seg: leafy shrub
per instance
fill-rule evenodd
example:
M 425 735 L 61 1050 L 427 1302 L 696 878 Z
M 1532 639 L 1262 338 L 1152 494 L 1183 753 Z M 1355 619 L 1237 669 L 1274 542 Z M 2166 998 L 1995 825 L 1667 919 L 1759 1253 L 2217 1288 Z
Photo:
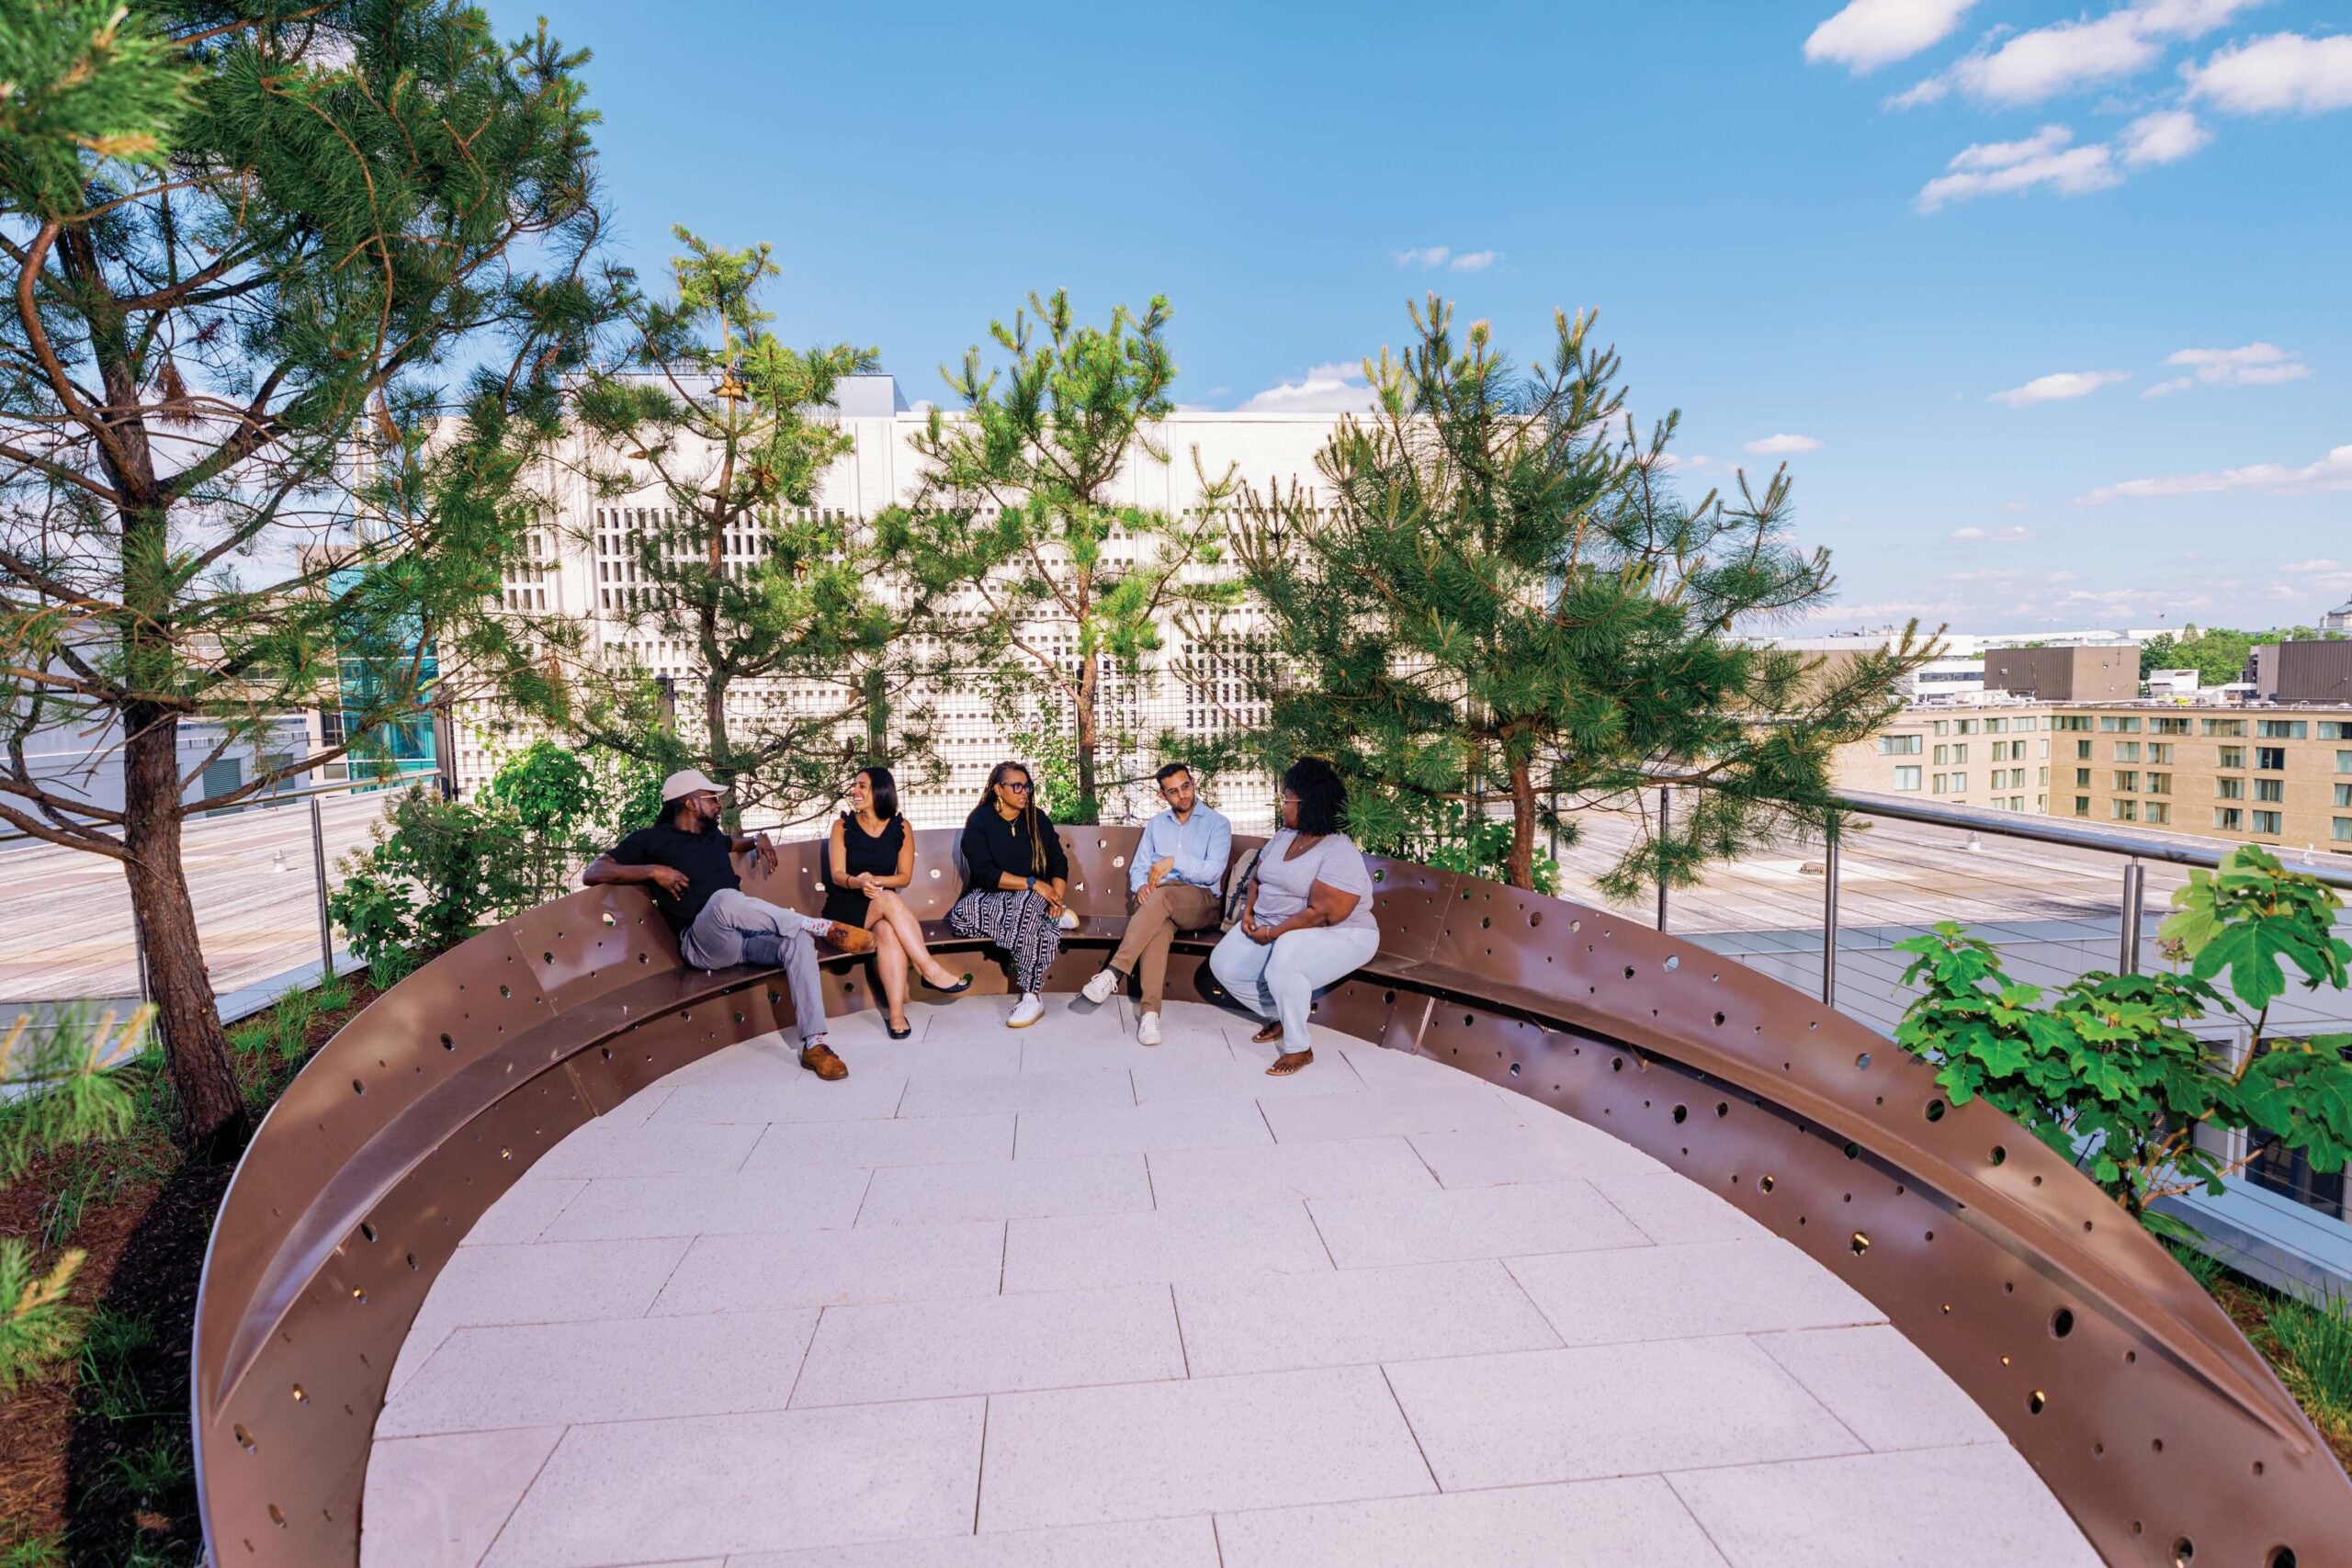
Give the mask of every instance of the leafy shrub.
M 1409 825 L 1400 833 L 1360 840 L 1367 852 L 1498 881 L 1507 881 L 1513 829 L 1511 821 L 1476 814 L 1464 802 L 1436 802 L 1416 808 L 1407 818 Z M 1558 886 L 1558 861 L 1538 849 L 1533 859 L 1532 890 L 1547 895 L 1555 894 Z
M 2269 1007 L 2286 989 L 2290 967 L 2307 988 L 2345 986 L 2352 947 L 2332 933 L 2338 897 L 2312 877 L 2289 872 L 2256 846 L 2236 847 L 2215 873 L 2194 872 L 2160 933 L 2167 954 L 2188 964 L 2188 973 L 2123 976 L 2092 971 L 2051 993 L 2008 978 L 1994 948 L 1951 921 L 1894 945 L 1915 958 L 1903 980 L 1923 987 L 1895 1031 L 1898 1043 L 1939 1067 L 1939 1079 L 1955 1105 L 1981 1095 L 2079 1166 L 2131 1213 L 2159 1231 L 2186 1230 L 2147 1210 L 2154 1200 L 2202 1188 L 2212 1194 L 2253 1153 L 2229 1159 L 2197 1142 L 2199 1129 L 2253 1131 L 2304 1156 L 2315 1171 L 2338 1171 L 2352 1154 L 2352 1066 L 2343 1052 L 2351 1036 L 2274 1037 L 2267 1030 Z M 2210 1021 L 2243 1025 L 2251 1045 L 2236 1061 L 2221 1060 L 2192 1027 Z M 2233 999 L 2210 983 L 2226 970 Z
M 82 1250 L 64 1251 L 44 1275 L 36 1269 L 29 1247 L 20 1238 L 0 1237 L 0 1394 L 12 1393 L 20 1383 L 36 1376 L 73 1349 L 81 1328 L 84 1314 L 65 1301 L 70 1282 L 85 1257 Z
M 511 911 L 529 905 L 536 880 L 520 863 L 520 828 L 507 813 L 444 799 L 421 786 L 404 792 L 387 818 L 371 827 L 372 848 L 345 856 L 342 883 L 329 897 L 329 914 L 348 934 L 352 953 L 369 964 L 396 949 L 420 961 L 446 950 Z

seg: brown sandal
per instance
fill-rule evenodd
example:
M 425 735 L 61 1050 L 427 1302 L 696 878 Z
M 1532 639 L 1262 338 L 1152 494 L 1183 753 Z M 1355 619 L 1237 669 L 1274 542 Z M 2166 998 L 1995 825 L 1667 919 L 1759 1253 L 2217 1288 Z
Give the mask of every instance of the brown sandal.
M 1266 1069 L 1266 1076 L 1279 1077 L 1291 1076 L 1313 1062 L 1313 1054 L 1311 1049 L 1283 1053 Z
M 1250 1037 L 1252 1043 L 1270 1043 L 1280 1040 L 1283 1035 L 1283 1026 L 1279 1021 L 1266 1024 Z

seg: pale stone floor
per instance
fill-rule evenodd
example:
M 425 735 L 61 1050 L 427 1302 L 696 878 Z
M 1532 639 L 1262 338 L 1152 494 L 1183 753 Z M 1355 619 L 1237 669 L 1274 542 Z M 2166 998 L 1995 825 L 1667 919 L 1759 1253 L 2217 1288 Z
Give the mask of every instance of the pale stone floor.
M 395 1371 L 367 1481 L 366 1568 L 1221 1568 L 1641 1564 L 1644 1568 L 2097 1562 L 2064 1511 L 1984 1416 L 1861 1297 L 1723 1202 L 1608 1135 L 1432 1063 L 1323 1034 L 1312 1069 L 1271 1081 L 1245 1022 L 1202 1006 L 1171 1007 L 1164 1046 L 1138 1047 L 1126 1002 L 1096 1010 L 1057 997 L 1034 1029 L 1004 1029 L 1005 998 L 915 1007 L 916 1038 L 890 1043 L 872 1013 L 835 1023 L 850 1079 L 820 1084 L 773 1038 L 732 1048 L 677 1073 L 558 1146 L 482 1219 L 435 1285 Z

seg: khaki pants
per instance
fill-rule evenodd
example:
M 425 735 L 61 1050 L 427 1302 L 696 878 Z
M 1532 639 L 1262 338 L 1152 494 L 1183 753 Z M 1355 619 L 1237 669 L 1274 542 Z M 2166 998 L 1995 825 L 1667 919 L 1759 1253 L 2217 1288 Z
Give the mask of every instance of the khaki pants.
M 1140 1011 L 1154 1012 L 1161 1009 L 1168 955 L 1176 931 L 1216 925 L 1222 908 L 1216 893 L 1192 885 L 1169 882 L 1144 896 L 1131 918 L 1123 942 L 1108 964 L 1122 976 L 1140 972 L 1141 990 Z

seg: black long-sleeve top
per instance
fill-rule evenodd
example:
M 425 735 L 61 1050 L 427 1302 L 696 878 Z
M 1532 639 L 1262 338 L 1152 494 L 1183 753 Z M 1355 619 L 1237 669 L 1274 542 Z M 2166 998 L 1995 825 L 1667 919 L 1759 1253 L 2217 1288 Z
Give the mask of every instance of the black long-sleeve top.
M 991 803 L 982 803 L 968 818 L 959 844 L 966 865 L 965 892 L 1001 890 L 1001 874 L 1047 880 L 1068 876 L 1068 860 L 1054 824 L 1042 811 L 1027 812 L 1008 822 Z M 1032 822 L 1038 836 L 1034 843 L 1029 835 Z

